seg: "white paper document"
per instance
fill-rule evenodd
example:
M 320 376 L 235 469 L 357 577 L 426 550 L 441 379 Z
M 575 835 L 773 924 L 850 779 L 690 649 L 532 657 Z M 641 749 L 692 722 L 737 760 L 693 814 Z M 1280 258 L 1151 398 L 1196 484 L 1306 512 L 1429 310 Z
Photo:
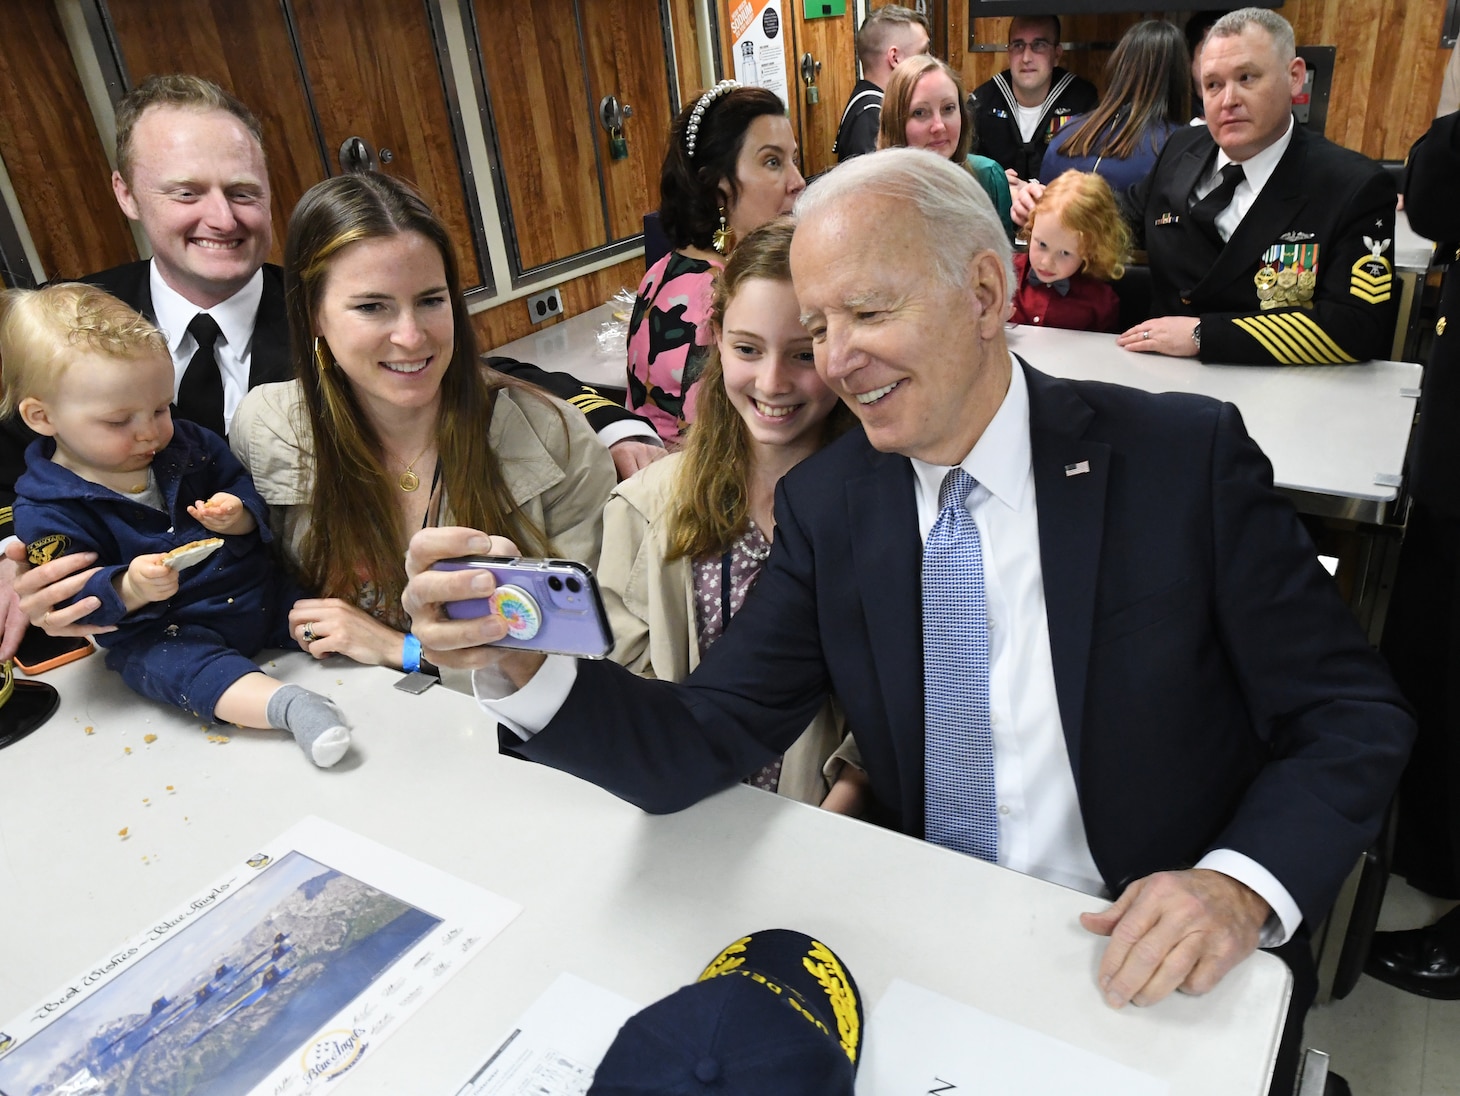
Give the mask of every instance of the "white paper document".
M 595 1070 L 625 1020 L 640 1009 L 634 1002 L 564 972 L 527 1010 L 456 1096 L 583 1096 L 591 1083 Z
M 307 818 L 107 956 L 0 1029 L 0 1091 L 7 1096 L 91 1096 L 142 1091 L 152 1096 L 241 1096 L 250 1092 L 302 1096 L 328 1091 L 519 913 L 521 906 L 317 818 Z
M 857 1096 L 904 1096 L 911 1093 L 942 1093 L 951 1096 L 1097 1096 L 1171 1096 L 1167 1082 L 902 980 L 894 980 L 869 1017 L 865 1050 L 856 1085 Z

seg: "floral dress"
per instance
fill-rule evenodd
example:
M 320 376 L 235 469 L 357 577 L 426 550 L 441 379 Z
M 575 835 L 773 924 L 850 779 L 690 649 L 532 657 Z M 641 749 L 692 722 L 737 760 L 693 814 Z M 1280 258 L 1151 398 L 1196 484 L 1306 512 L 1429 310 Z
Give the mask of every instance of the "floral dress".
M 699 650 L 702 657 L 721 636 L 758 578 L 770 551 L 770 542 L 752 520 L 747 529 L 723 555 L 711 555 L 696 559 L 693 565 L 695 610 Z M 777 792 L 784 758 L 778 757 L 743 782 L 773 793 Z
M 649 269 L 639 287 L 629 325 L 627 348 L 627 408 L 649 419 L 660 436 L 671 449 L 678 447 L 684 429 L 693 419 L 694 385 L 703 371 L 710 346 L 708 322 L 714 274 L 723 265 L 671 251 Z

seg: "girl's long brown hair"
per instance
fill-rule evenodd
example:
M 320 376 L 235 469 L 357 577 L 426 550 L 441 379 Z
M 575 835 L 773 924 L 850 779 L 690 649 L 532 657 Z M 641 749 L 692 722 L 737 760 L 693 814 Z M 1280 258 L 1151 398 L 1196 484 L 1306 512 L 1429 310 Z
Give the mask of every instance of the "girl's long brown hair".
M 749 528 L 749 480 L 751 457 L 748 430 L 725 391 L 722 365 L 717 346 L 713 346 L 698 390 L 696 414 L 673 486 L 669 522 L 669 559 L 721 554 Z M 789 259 L 794 222 L 781 217 L 748 233 L 736 246 L 723 271 L 716 277 L 710 319 L 716 337 L 722 329 L 727 306 L 746 279 L 765 279 L 784 283 L 784 292 L 793 296 Z M 844 432 L 856 419 L 839 401 L 822 424 L 822 445 Z
M 383 444 L 361 407 L 347 379 L 328 354 L 322 339 L 315 355 L 315 318 L 334 259 L 350 244 L 413 232 L 431 241 L 441 253 L 453 315 L 454 352 L 442 378 L 437 443 L 443 485 L 456 523 L 511 537 L 527 553 L 552 554 L 545 534 L 524 514 L 508 490 L 498 460 L 489 443 L 489 429 L 498 392 L 513 383 L 479 365 L 474 332 L 462 300 L 458 264 L 446 229 L 410 184 L 373 172 L 348 174 L 323 181 L 304 194 L 291 217 L 285 255 L 285 289 L 291 344 L 312 440 L 315 473 L 310 501 L 311 523 L 301 546 L 301 579 L 320 594 L 357 602 L 363 580 L 374 586 L 382 612 L 396 624 L 405 580 L 395 481 L 382 460 Z
M 1121 39 L 1107 64 L 1107 89 L 1094 111 L 1075 127 L 1060 149 L 1068 157 L 1082 157 L 1094 154 L 1114 159 L 1128 158 L 1145 142 L 1156 143 L 1156 131 L 1166 125 L 1181 125 L 1189 120 L 1191 111 L 1190 57 L 1182 34 L 1173 24 L 1158 20 L 1145 20 L 1131 27 Z

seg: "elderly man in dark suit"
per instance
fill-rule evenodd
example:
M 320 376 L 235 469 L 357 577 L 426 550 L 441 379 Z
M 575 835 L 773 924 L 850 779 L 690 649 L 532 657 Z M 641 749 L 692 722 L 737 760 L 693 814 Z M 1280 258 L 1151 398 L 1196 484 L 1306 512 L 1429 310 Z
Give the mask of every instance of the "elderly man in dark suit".
M 1008 247 L 990 205 L 964 171 L 920 150 L 890 150 L 837 167 L 799 202 L 792 274 L 821 374 L 863 424 L 791 472 L 778 487 L 773 553 L 733 627 L 683 685 L 639 680 L 612 665 L 497 651 L 501 620 L 446 621 L 438 603 L 481 595 L 491 576 L 429 570 L 442 557 L 511 547 L 468 530 L 426 530 L 412 542 L 406 605 L 434 661 L 474 666 L 477 697 L 502 726 L 506 748 L 593 781 L 653 812 L 678 809 L 753 771 L 785 749 L 829 691 L 842 703 L 870 782 L 871 816 L 908 833 L 1115 900 L 1085 927 L 1112 936 L 1100 968 L 1100 990 L 1112 1005 L 1153 1003 L 1176 989 L 1202 993 L 1258 946 L 1277 947 L 1296 972 L 1295 1017 L 1280 1071 L 1291 1085 L 1302 1013 L 1314 993 L 1307 930 L 1324 917 L 1350 867 L 1377 831 L 1414 731 L 1396 688 L 1316 560 L 1312 546 L 1233 407 L 1202 398 L 1055 380 L 1009 354 L 1002 329 L 1011 276 Z M 908 245 L 890 254 L 876 245 L 888 233 Z

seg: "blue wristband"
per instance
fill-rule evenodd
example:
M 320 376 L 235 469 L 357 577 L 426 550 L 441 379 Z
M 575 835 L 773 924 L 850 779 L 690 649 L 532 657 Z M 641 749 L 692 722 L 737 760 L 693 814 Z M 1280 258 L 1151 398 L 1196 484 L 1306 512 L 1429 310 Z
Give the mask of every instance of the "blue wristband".
M 404 638 L 402 658 L 403 670 L 407 673 L 419 672 L 421 668 L 422 646 L 418 638 L 411 633 L 407 633 Z

